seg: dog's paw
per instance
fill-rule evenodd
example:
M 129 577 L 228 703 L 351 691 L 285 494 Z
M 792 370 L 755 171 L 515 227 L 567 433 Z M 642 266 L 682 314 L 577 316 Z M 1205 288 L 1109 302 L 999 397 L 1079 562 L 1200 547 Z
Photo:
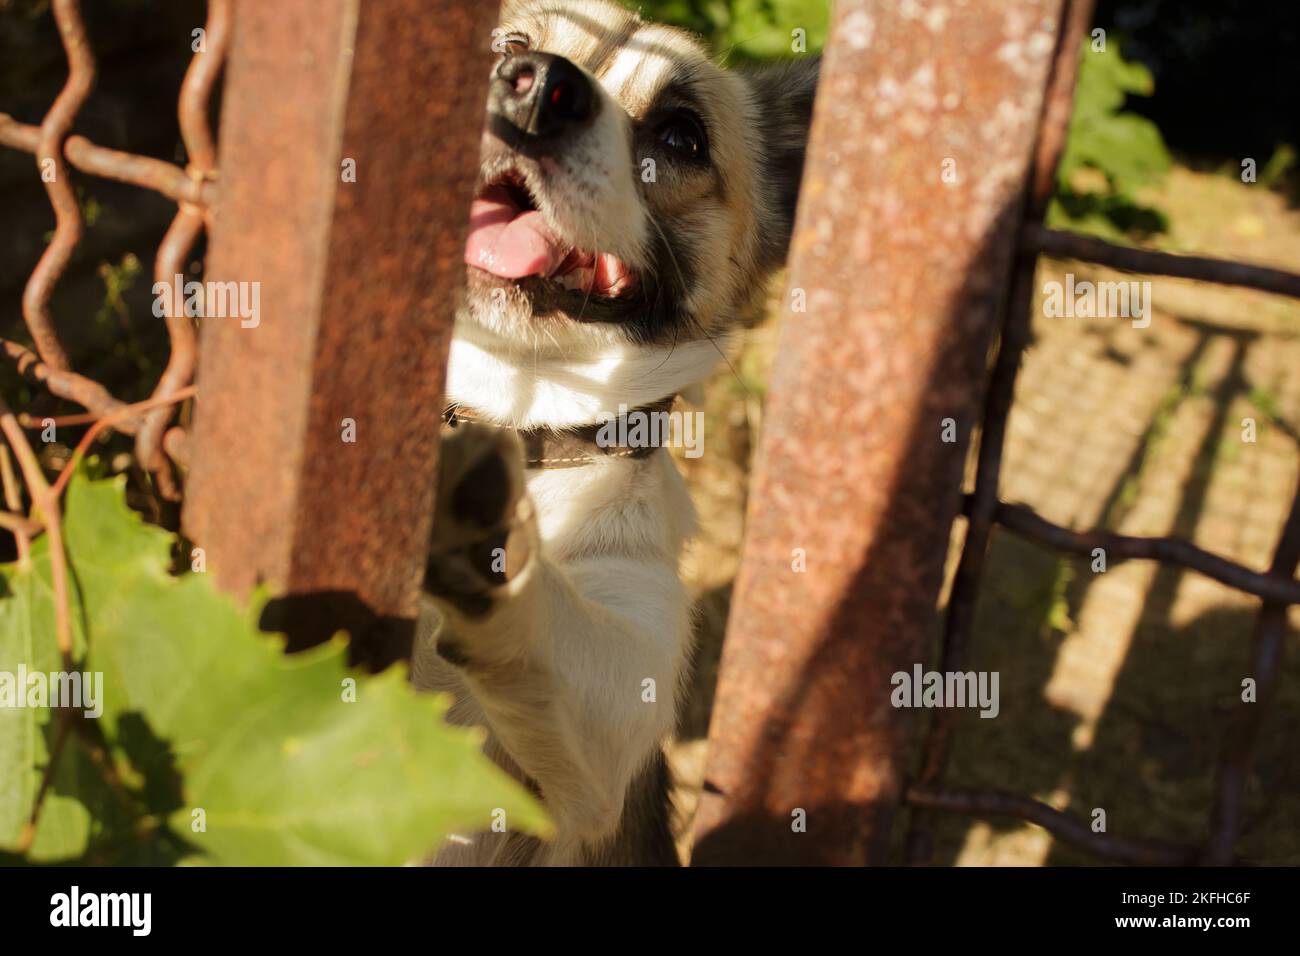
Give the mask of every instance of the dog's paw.
M 536 548 L 535 523 L 526 490 L 521 443 L 512 432 L 463 421 L 454 427 L 444 427 L 439 455 L 439 475 L 434 520 L 424 580 L 425 591 L 472 619 L 490 614 L 497 602 L 506 598 L 529 568 Z

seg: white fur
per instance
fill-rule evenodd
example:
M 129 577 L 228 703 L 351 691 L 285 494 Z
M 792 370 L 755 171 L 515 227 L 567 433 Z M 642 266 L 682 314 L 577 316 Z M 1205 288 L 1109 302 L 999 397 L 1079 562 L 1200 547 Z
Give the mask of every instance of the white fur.
M 608 459 L 582 468 L 530 471 L 527 483 L 541 548 L 526 573 L 510 585 L 510 598 L 484 622 L 455 621 L 455 628 L 468 630 L 477 652 L 506 663 L 486 678 L 467 677 L 436 657 L 436 640 L 448 610 L 429 602 L 422 617 L 415 661 L 416 686 L 454 693 L 453 720 L 486 725 L 491 735 L 487 749 L 537 783 L 559 830 L 536 863 L 556 865 L 580 860 L 582 850 L 608 838 L 618 825 L 627 788 L 672 728 L 689 658 L 690 599 L 678 575 L 679 552 L 694 528 L 694 514 L 687 490 L 670 457 L 662 449 L 644 460 Z M 719 359 L 710 343 L 691 343 L 673 350 L 625 347 L 582 362 L 539 361 L 535 366 L 515 362 L 457 335 L 449 368 L 448 397 L 492 418 L 521 426 L 594 421 L 597 410 L 659 398 L 699 378 Z M 498 833 L 462 834 L 439 853 L 439 864 L 489 864 L 504 845 Z M 647 704 L 642 696 L 645 679 L 654 680 L 656 702 Z
M 451 346 L 447 386 L 448 402 L 467 406 L 501 423 L 523 428 L 545 425 L 555 427 L 596 422 L 606 413 L 617 416 L 620 402 L 631 408 L 677 393 L 705 377 L 719 363 L 729 343 L 726 337 L 691 341 L 673 347 L 651 348 L 612 341 L 594 355 L 571 359 L 555 353 L 530 352 L 525 358 L 496 342 L 481 329 L 460 326 Z

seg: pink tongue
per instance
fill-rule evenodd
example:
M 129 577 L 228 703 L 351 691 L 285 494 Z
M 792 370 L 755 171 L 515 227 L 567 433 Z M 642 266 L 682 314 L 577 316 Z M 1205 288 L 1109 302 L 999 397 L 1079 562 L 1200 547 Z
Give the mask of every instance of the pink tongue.
M 515 279 L 533 275 L 548 276 L 561 264 L 568 252 L 550 231 L 541 213 L 534 210 L 521 213 L 511 201 L 487 195 L 472 202 L 470 229 L 465 248 L 465 262 L 500 277 Z

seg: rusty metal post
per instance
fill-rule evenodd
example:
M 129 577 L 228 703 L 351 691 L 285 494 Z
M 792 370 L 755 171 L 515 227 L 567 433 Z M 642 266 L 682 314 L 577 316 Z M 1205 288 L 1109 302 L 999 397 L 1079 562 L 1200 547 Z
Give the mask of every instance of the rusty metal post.
M 706 782 L 696 825 L 695 863 L 871 863 L 884 861 L 894 812 L 911 758 L 912 717 L 891 705 L 891 675 L 927 661 L 950 526 L 959 509 L 962 469 L 985 375 L 987 349 L 1007 282 L 1033 145 L 1060 22 L 1061 0 L 972 0 L 915 17 L 892 5 L 847 0 L 837 3 L 822 77 L 792 252 L 787 303 L 806 296 L 806 310 L 786 316 L 768 402 L 781 413 L 766 416 L 711 730 Z
M 497 4 L 442 0 L 238 0 L 221 120 L 219 186 L 207 280 L 250 284 L 259 294 L 257 316 L 203 319 L 197 412 L 184 524 L 221 587 L 243 594 L 259 581 L 286 596 L 270 624 L 290 632 L 291 645 L 308 645 L 343 627 L 353 632 L 357 656 L 379 664 L 407 647 L 429 528 L 446 350 L 462 269 L 462 250 L 477 159 Z
M 985 557 L 996 517 L 1004 443 L 1022 357 L 1032 338 L 1032 308 L 1037 257 L 1021 248 L 1016 260 L 985 402 L 975 478 L 960 556 L 951 587 L 940 649 L 940 669 L 945 672 L 965 671 Z M 1094 0 L 1064 0 L 1062 11 L 1063 25 L 1051 68 L 1030 174 L 1027 218 L 1037 224 L 1043 220 L 1055 188 L 1057 164 L 1065 145 L 1084 41 L 1093 18 Z M 928 728 L 917 773 L 910 792 L 937 784 L 945 771 L 958 716 L 956 710 L 937 711 Z M 906 849 L 908 864 L 929 863 L 933 847 L 932 813 L 919 805 L 912 814 Z

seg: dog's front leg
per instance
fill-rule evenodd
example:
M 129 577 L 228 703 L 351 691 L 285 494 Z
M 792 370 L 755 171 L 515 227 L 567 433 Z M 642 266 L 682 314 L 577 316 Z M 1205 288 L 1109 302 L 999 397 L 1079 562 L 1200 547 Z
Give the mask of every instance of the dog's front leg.
M 512 433 L 466 423 L 445 433 L 439 491 L 425 587 L 443 618 L 435 640 L 439 656 L 457 670 L 511 759 L 536 783 L 557 825 L 557 841 L 579 845 L 596 845 L 616 832 L 628 786 L 672 727 L 677 686 L 689 625 L 689 602 L 671 561 L 608 554 L 558 565 L 544 552 L 525 485 L 521 448 Z

